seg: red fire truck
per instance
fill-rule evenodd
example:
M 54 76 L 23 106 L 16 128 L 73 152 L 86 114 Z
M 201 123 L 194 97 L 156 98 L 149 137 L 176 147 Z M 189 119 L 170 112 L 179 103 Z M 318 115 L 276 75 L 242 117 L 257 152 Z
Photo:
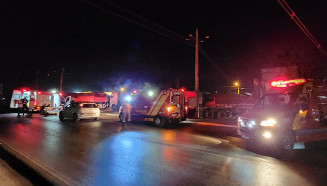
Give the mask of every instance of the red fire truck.
M 125 96 L 124 101 L 127 102 L 129 101 L 132 106 L 131 115 L 131 120 L 147 121 L 154 122 L 156 126 L 162 127 L 168 123 L 178 123 L 186 120 L 188 108 L 188 105 L 185 99 L 185 89 L 169 89 L 167 90 L 163 90 L 157 93 L 151 91 L 145 92 L 141 92 L 132 96 L 130 95 Z M 121 106 L 119 112 L 119 118 L 122 122 L 124 112 Z
M 109 96 L 103 92 L 81 92 L 77 93 L 65 93 L 64 95 L 65 99 L 64 100 L 64 105 L 68 104 L 72 101 L 78 102 L 82 102 L 97 103 L 98 107 L 101 109 L 105 108 L 107 101 L 108 103 Z
M 270 152 L 279 154 L 285 151 L 292 150 L 294 146 L 295 142 L 306 142 L 327 139 L 327 86 L 325 82 L 321 81 L 306 79 L 276 79 L 269 82 L 269 91 L 259 99 L 252 109 L 240 115 L 238 122 L 238 133 L 242 138 L 247 139 L 247 143 L 251 148 L 266 149 Z

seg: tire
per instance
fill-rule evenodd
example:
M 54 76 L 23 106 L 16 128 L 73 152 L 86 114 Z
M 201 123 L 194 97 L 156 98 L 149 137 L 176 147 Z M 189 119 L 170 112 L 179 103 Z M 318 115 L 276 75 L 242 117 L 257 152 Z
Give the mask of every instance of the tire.
M 63 121 L 64 119 L 64 117 L 62 112 L 59 112 L 59 117 L 60 121 Z
M 123 118 L 124 116 L 122 112 L 121 114 L 120 112 L 119 117 L 120 122 L 123 122 Z
M 99 118 L 96 117 L 94 118 L 93 119 L 93 120 L 97 120 Z
M 73 115 L 73 120 L 74 122 L 78 120 L 78 116 L 75 112 Z
M 164 119 L 160 116 L 155 116 L 154 119 L 154 124 L 159 127 L 163 127 L 165 123 Z
M 285 132 L 281 134 L 280 139 L 280 147 L 282 151 L 289 151 L 293 150 L 295 142 L 295 135 L 290 131 L 286 132 Z
M 223 119 L 227 118 L 227 113 L 224 111 L 219 111 L 217 114 L 217 118 L 219 119 Z

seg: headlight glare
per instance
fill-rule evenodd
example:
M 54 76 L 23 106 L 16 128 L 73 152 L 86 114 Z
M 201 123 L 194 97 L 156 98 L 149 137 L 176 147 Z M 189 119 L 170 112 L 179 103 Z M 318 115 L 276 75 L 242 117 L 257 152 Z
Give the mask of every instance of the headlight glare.
M 269 127 L 273 127 L 277 124 L 276 120 L 272 119 L 267 119 L 269 120 L 264 120 L 259 124 L 262 126 Z

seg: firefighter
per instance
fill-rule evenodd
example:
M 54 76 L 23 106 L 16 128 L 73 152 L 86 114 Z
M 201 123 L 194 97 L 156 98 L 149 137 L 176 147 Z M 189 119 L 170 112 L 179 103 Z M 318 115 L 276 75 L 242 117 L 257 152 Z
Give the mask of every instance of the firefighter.
M 28 101 L 25 97 L 19 101 L 22 103 L 20 104 L 19 105 L 23 104 L 22 105 L 19 110 L 18 113 L 18 117 L 20 117 L 20 113 L 21 111 L 24 117 L 25 111 L 27 114 L 28 109 L 27 105 Z
M 131 120 L 131 111 L 132 107 L 130 102 L 126 101 L 125 101 L 122 106 L 123 114 L 123 116 L 122 125 L 125 126 L 125 124 L 126 118 L 129 123 Z

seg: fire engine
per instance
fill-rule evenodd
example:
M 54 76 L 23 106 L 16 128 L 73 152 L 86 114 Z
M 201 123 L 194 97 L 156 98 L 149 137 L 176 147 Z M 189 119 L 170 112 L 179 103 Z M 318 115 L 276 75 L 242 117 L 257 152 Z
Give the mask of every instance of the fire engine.
M 27 107 L 32 110 L 35 111 L 39 111 L 41 106 L 49 106 L 57 109 L 60 105 L 60 95 L 56 93 L 52 93 L 36 90 L 30 90 L 26 88 L 21 88 L 23 89 L 17 89 L 13 90 L 13 92 L 10 104 L 10 108 L 21 108 L 22 106 L 21 100 L 24 98 L 28 99 Z
M 103 92 L 79 92 L 77 93 L 65 93 L 63 103 L 64 101 L 64 105 L 68 105 L 71 101 L 78 102 L 92 103 L 96 103 L 100 109 L 104 109 L 109 98 L 108 95 Z
M 125 96 L 124 102 L 130 102 L 132 108 L 131 113 L 131 117 L 132 121 L 134 120 L 154 122 L 155 125 L 162 127 L 168 123 L 178 123 L 186 120 L 187 115 L 188 107 L 187 103 L 185 99 L 185 89 L 170 89 L 166 90 L 161 90 L 155 97 L 155 92 L 150 91 L 143 93 L 141 92 L 132 96 L 130 95 Z M 120 106 L 119 113 L 119 118 L 121 122 L 123 119 L 124 111 Z
M 327 135 L 327 87 L 325 82 L 309 79 L 275 79 L 270 81 L 268 90 L 257 102 L 250 110 L 240 115 L 238 119 L 238 125 L 237 132 L 242 138 L 247 139 L 247 145 L 252 148 L 262 149 L 266 149 L 270 152 L 278 154 L 287 151 L 292 150 L 296 142 L 305 142 L 326 139 Z

